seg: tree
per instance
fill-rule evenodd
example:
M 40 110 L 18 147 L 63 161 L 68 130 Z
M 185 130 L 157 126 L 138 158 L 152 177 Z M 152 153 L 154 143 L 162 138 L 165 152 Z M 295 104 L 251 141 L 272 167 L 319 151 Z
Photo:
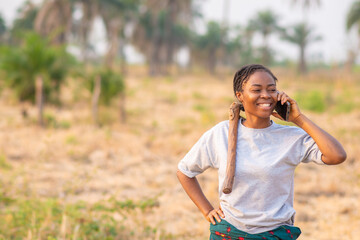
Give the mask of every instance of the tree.
M 119 110 L 120 114 L 119 115 L 121 122 L 126 122 L 125 99 L 125 84 L 124 80 L 122 76 L 111 69 L 106 67 L 96 70 L 89 74 L 89 79 L 86 83 L 86 87 L 92 92 L 92 113 L 93 119 L 95 124 L 99 124 L 98 115 L 98 108 L 99 104 L 109 106 L 112 102 L 114 98 L 119 96 Z
M 34 30 L 34 25 L 35 19 L 39 9 L 36 5 L 32 4 L 30 1 L 26 1 L 18 10 L 17 16 L 13 23 L 12 27 L 10 29 L 10 39 L 9 43 L 13 45 L 19 44 L 21 43 L 21 39 L 23 36 L 23 32 L 32 31 Z
M 264 11 L 258 12 L 256 16 L 252 19 L 250 20 L 249 27 L 258 32 L 262 35 L 263 39 L 263 44 L 261 48 L 261 62 L 265 65 L 269 65 L 272 59 L 271 52 L 269 45 L 269 36 L 275 32 L 279 31 L 278 20 L 278 16 L 277 16 L 270 10 L 266 10 Z
M 221 47 L 225 44 L 226 37 L 223 35 L 224 31 L 219 23 L 212 21 L 208 22 L 207 27 L 205 34 L 201 35 L 195 35 L 194 46 L 199 54 L 198 58 L 200 57 L 205 63 L 209 72 L 214 74 L 216 70 L 217 60 L 221 51 Z
M 133 37 L 133 44 L 144 54 L 148 64 L 149 64 L 149 75 L 168 74 L 168 68 L 173 61 L 174 55 L 179 48 L 186 42 L 190 41 L 190 36 L 188 26 L 196 14 L 193 10 L 191 0 L 178 1 L 172 0 L 148 0 L 150 1 L 145 1 L 143 6 L 145 9 L 140 16 L 138 24 L 136 25 Z
M 19 47 L 12 47 L 6 46 L 1 49 L 0 60 L 0 68 L 4 70 L 7 79 L 6 84 L 13 89 L 21 102 L 25 101 L 36 102 L 38 109 L 38 121 L 40 125 L 44 126 L 43 117 L 43 107 L 45 99 L 49 102 L 59 102 L 58 95 L 60 87 L 66 76 L 67 71 L 72 63 L 72 58 L 68 55 L 63 47 L 52 47 L 47 40 L 34 33 L 28 33 L 24 38 L 23 44 Z
M 3 42 L 4 38 L 4 36 L 7 30 L 6 26 L 5 21 L 1 13 L 0 14 L 0 43 Z
M 300 5 L 302 9 L 303 17 L 303 22 L 307 22 L 307 18 L 308 10 L 313 7 L 322 5 L 321 4 L 321 0 L 292 0 L 292 4 L 295 5 Z
M 295 4 L 300 4 L 304 10 L 307 9 L 311 8 L 311 7 L 316 5 L 319 6 L 321 5 L 321 0 L 292 0 L 292 3 Z
M 139 4 L 139 0 L 73 0 L 74 8 L 81 9 L 81 19 L 75 19 L 73 23 L 72 36 L 80 42 L 81 53 L 82 57 L 86 62 L 87 58 L 87 51 L 90 45 L 88 41 L 89 34 L 92 29 L 92 26 L 96 17 L 101 18 L 104 24 L 108 41 L 108 50 L 104 58 L 104 62 L 107 67 L 111 68 L 120 50 L 123 54 L 123 49 L 126 42 L 126 38 L 125 29 L 128 25 L 133 23 L 138 11 Z M 123 71 L 124 71 L 124 65 L 125 59 L 121 62 Z
M 132 21 L 137 13 L 138 7 L 139 2 L 132 0 L 100 0 L 99 3 L 99 13 L 103 20 L 105 25 L 109 46 L 108 50 L 105 57 L 105 64 L 108 68 L 112 68 L 115 59 L 120 49 L 122 51 L 125 44 L 125 28 L 127 24 Z M 122 62 L 125 62 L 124 58 Z
M 67 36 L 70 32 L 72 20 L 72 4 L 70 0 L 46 0 L 43 4 L 36 16 L 34 26 L 35 31 L 45 37 L 49 37 L 52 42 L 56 44 L 64 44 L 67 40 Z
M 321 37 L 317 35 L 314 35 L 313 31 L 314 30 L 305 23 L 299 23 L 288 30 L 288 31 L 284 30 L 282 36 L 283 39 L 298 46 L 299 50 L 298 70 L 301 74 L 305 74 L 307 72 L 306 55 L 306 49 L 310 43 L 320 40 L 321 40 Z
M 81 11 L 81 18 L 79 19 L 73 17 L 71 32 L 71 36 L 72 36 L 75 43 L 79 44 L 81 56 L 83 62 L 87 63 L 89 58 L 89 50 L 91 50 L 91 45 L 89 42 L 89 36 L 95 19 L 98 15 L 98 0 L 74 0 L 73 7 L 74 11 L 79 10 Z
M 349 31 L 353 28 L 355 27 L 357 31 L 358 37 L 360 40 L 360 1 L 355 1 L 352 5 L 347 15 L 346 23 L 346 27 L 347 31 Z M 360 45 L 360 41 L 359 43 L 359 47 L 358 45 L 357 50 L 349 51 L 347 66 L 350 69 L 352 69 L 353 64 L 354 65 Z

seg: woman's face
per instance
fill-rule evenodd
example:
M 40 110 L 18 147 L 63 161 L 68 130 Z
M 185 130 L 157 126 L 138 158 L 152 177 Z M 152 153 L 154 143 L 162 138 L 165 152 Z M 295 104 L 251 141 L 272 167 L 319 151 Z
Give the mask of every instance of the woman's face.
M 237 98 L 242 102 L 245 109 L 246 117 L 249 118 L 255 117 L 258 118 L 269 118 L 274 109 L 277 102 L 277 92 L 276 85 L 275 81 L 270 74 L 264 71 L 255 71 L 243 85 L 243 91 L 236 93 Z

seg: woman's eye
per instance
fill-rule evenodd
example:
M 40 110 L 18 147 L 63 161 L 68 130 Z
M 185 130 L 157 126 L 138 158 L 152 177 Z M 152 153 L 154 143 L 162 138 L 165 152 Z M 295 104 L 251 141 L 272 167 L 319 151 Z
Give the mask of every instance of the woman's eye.
M 258 89 L 254 89 L 253 92 L 260 92 L 260 90 Z
M 276 89 L 270 89 L 270 92 L 276 92 Z

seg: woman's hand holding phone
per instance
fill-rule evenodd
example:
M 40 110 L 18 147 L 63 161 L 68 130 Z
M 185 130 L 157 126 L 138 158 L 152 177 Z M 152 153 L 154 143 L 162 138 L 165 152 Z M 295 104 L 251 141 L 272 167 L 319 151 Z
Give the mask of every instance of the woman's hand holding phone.
M 277 100 L 283 105 L 287 103 L 285 102 L 289 102 L 290 104 L 290 111 L 288 119 L 289 122 L 294 122 L 301 114 L 301 112 L 296 101 L 288 96 L 285 92 L 281 91 L 278 91 L 278 93 Z M 272 115 L 282 120 L 287 120 L 283 118 L 277 113 L 277 112 L 273 112 Z

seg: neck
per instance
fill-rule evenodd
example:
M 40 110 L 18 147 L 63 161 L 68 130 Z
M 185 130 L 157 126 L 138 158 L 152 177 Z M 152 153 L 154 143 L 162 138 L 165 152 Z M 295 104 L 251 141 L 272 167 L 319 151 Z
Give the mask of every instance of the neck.
M 256 118 L 256 119 L 249 117 L 248 117 L 242 122 L 245 127 L 258 129 L 265 128 L 269 127 L 271 124 L 270 118 L 263 118 L 265 119 L 260 118 Z

